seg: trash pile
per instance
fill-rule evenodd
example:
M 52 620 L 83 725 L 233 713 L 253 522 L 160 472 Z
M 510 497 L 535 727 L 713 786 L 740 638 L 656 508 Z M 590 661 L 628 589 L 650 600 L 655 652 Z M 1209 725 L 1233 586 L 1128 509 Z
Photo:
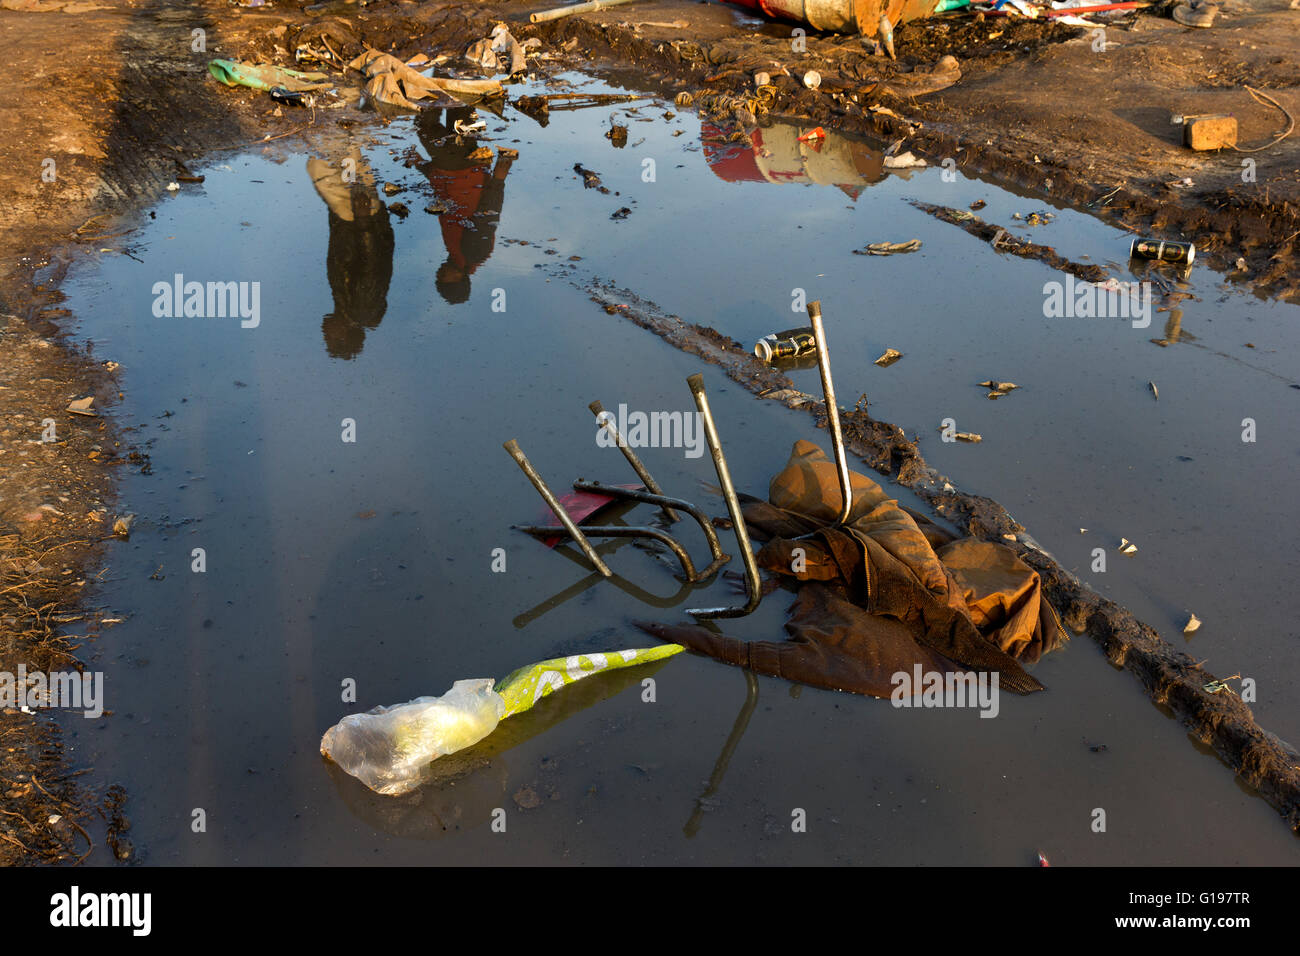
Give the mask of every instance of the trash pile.
M 771 17 L 805 23 L 821 31 L 860 34 L 867 48 L 874 53 L 895 57 L 895 28 L 905 23 L 949 14 L 990 17 L 1020 17 L 1028 19 L 1051 19 L 1067 25 L 1093 27 L 1100 25 L 1093 17 L 1125 13 L 1154 6 L 1150 0 L 1125 0 L 1119 3 L 1100 0 L 1049 0 L 1045 3 L 1026 0 L 907 0 L 900 6 L 880 0 L 839 0 L 815 4 L 802 0 L 728 0 Z M 1172 19 L 1186 26 L 1211 27 L 1219 7 L 1210 0 L 1187 0 L 1176 5 L 1171 13 Z
M 785 642 L 745 641 L 697 624 L 639 623 L 650 634 L 751 670 L 813 686 L 880 697 L 896 696 L 894 676 L 920 667 L 926 673 L 996 672 L 1004 688 L 1024 695 L 1044 688 L 1023 667 L 1068 640 L 1055 611 L 1044 598 L 1038 574 L 1003 544 L 953 535 L 887 496 L 876 482 L 849 469 L 819 301 L 807 305 L 811 326 L 774 333 L 757 342 L 754 353 L 768 363 L 815 356 L 821 375 L 833 459 L 809 441 L 796 442 L 787 466 L 772 480 L 767 501 L 736 493 L 699 373 L 688 378 L 745 570 L 745 604 L 686 610 L 698 620 L 744 617 L 757 609 L 766 590 L 759 568 L 799 585 Z M 562 534 L 577 544 L 603 578 L 614 576 L 589 539 L 610 535 L 654 538 L 674 553 L 689 584 L 704 580 L 727 561 L 699 508 L 665 496 L 597 402 L 590 407 L 645 483 L 646 491 L 630 492 L 590 482 L 576 481 L 573 488 L 689 512 L 706 531 L 715 560 L 698 575 L 683 547 L 659 529 L 592 524 L 593 508 L 572 514 L 548 487 L 513 439 L 504 445 L 560 523 L 519 528 L 537 536 Z M 1000 397 L 1018 386 L 991 380 L 983 384 Z M 892 348 L 877 363 L 887 366 L 902 356 Z M 767 542 L 755 555 L 750 533 Z
M 548 660 L 514 671 L 499 684 L 487 678 L 456 681 L 445 694 L 347 716 L 323 735 L 320 752 L 377 793 L 398 796 L 422 785 L 434 760 L 484 741 L 501 722 L 576 680 L 606 671 L 661 660 L 689 648 L 752 671 L 813 686 L 879 697 L 897 697 L 896 676 L 917 669 L 928 674 L 996 673 L 1003 688 L 1024 695 L 1044 687 L 1023 668 L 1068 639 L 1054 610 L 1043 597 L 1038 574 L 1000 543 L 957 537 L 888 497 L 876 482 L 849 469 L 819 301 L 808 305 L 811 326 L 767 336 L 755 349 L 759 355 L 815 354 L 821 375 L 834 459 L 807 440 L 796 442 L 787 466 L 772 480 L 767 501 L 736 493 L 700 372 L 687 378 L 729 517 L 717 524 L 731 529 L 744 566 L 745 603 L 687 609 L 697 621 L 745 617 L 758 608 L 766 589 L 759 568 L 799 585 L 788 628 L 792 640 L 747 642 L 697 624 L 639 623 L 639 627 L 667 642 L 663 646 Z M 688 586 L 710 580 L 729 562 L 709 516 L 692 502 L 666 495 L 598 400 L 588 406 L 609 443 L 620 450 L 643 484 L 628 486 L 576 480 L 573 494 L 558 498 L 512 438 L 503 445 L 555 517 L 555 523 L 515 527 L 552 545 L 567 540 L 577 545 L 601 579 L 616 577 L 590 540 L 607 536 L 655 541 L 673 555 Z M 710 562 L 698 570 L 688 552 L 668 531 L 653 527 L 594 523 L 603 508 L 614 501 L 655 506 L 671 524 L 686 514 L 699 525 L 709 545 Z M 755 554 L 750 532 L 766 542 Z M 990 381 L 988 386 L 1008 391 L 1015 385 Z
M 363 82 L 364 93 L 373 102 L 417 111 L 426 107 L 454 107 L 504 95 L 501 83 L 494 79 L 467 79 L 427 76 L 389 54 L 369 49 L 346 64 L 346 70 L 358 74 Z M 209 64 L 209 73 L 228 86 L 240 85 L 269 92 L 274 96 L 278 93 L 318 92 L 333 97 L 338 106 L 344 104 L 336 82 L 327 73 L 304 72 L 277 66 L 242 63 L 223 59 L 213 59 Z

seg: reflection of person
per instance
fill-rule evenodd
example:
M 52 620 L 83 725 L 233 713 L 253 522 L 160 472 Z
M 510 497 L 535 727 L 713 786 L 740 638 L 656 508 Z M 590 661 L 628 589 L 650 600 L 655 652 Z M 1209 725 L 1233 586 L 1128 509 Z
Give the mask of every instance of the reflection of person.
M 476 138 L 455 133 L 456 121 L 472 122 L 474 116 L 473 109 L 463 107 L 444 110 L 440 121 L 435 110 L 426 110 L 418 117 L 417 126 L 421 140 L 431 159 L 422 167 L 444 209 L 438 216 L 448 259 L 436 270 L 435 287 L 449 304 L 464 303 L 470 296 L 470 276 L 492 255 L 504 194 L 504 185 L 513 157 L 505 150 L 499 151 L 495 166 L 489 170 L 488 163 L 471 157 L 478 149 Z
M 367 330 L 378 327 L 386 311 L 386 297 L 392 275 L 395 240 L 387 209 L 380 199 L 370 170 L 355 147 L 337 166 L 322 158 L 308 159 L 308 173 L 318 193 L 328 206 L 327 276 L 334 299 L 334 311 L 323 316 L 322 331 L 328 353 L 334 358 L 351 359 L 362 351 Z

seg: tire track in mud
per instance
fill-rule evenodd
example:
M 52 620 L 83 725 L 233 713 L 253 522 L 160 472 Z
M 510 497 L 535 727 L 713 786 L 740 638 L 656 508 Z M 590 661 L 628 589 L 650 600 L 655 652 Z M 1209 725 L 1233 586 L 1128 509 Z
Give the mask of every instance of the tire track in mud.
M 853 410 L 840 410 L 846 448 L 875 470 L 918 493 L 936 512 L 970 535 L 1007 545 L 1040 574 L 1048 598 L 1073 633 L 1089 635 L 1113 665 L 1127 669 L 1139 679 L 1152 701 L 1167 710 L 1282 815 L 1291 831 L 1300 837 L 1300 751 L 1258 725 L 1250 708 L 1234 693 L 1212 691 L 1219 679 L 1123 607 L 1107 599 L 1061 565 L 996 500 L 963 492 L 926 462 L 919 449 L 898 426 L 870 417 L 864 395 Z M 613 282 L 591 275 L 583 277 L 572 269 L 556 269 L 551 277 L 566 279 L 610 315 L 618 315 L 661 338 L 674 347 L 717 367 L 759 397 L 813 413 L 820 429 L 826 425 L 825 401 L 795 389 L 789 377 L 759 361 L 740 343 L 707 326 L 688 322 Z

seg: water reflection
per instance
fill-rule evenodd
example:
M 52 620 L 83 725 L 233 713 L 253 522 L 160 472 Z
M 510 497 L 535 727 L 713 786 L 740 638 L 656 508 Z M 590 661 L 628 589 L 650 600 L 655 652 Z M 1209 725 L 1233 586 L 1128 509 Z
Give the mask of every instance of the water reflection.
M 598 571 L 593 570 L 584 577 L 513 618 L 513 625 L 519 629 L 526 627 L 549 611 L 560 606 L 577 597 L 599 583 L 606 582 L 638 601 L 651 607 L 662 609 L 676 607 L 682 604 L 698 586 L 679 580 L 677 592 L 664 596 L 657 595 L 616 573 L 607 578 Z M 585 556 L 572 545 L 567 543 L 554 546 L 553 553 L 565 558 L 585 570 L 591 567 Z M 594 550 L 603 558 L 636 540 L 629 538 L 613 538 L 593 543 Z M 621 518 L 601 522 L 609 525 L 628 526 Z M 663 552 L 657 548 L 655 554 L 662 556 Z
M 334 358 L 352 359 L 362 351 L 367 330 L 378 327 L 384 316 L 393 268 L 394 235 L 388 211 L 375 186 L 374 175 L 356 146 L 336 162 L 316 156 L 307 160 L 307 172 L 316 190 L 328 207 L 327 275 L 334 301 L 334 311 L 322 317 L 322 332 L 328 354 Z
M 820 128 L 779 123 L 766 127 L 744 128 L 701 122 L 701 140 L 706 161 L 715 175 L 727 182 L 753 181 L 786 184 L 834 185 L 855 201 L 865 187 L 883 181 L 890 171 L 884 165 L 884 153 L 865 143 L 831 131 L 813 132 Z M 894 170 L 906 178 L 909 170 Z
M 454 305 L 467 301 L 470 295 L 472 275 L 492 254 L 505 191 L 505 184 L 513 159 L 512 152 L 499 149 L 495 164 L 490 168 L 491 158 L 478 155 L 480 148 L 476 136 L 456 133 L 457 121 L 461 122 L 462 128 L 478 119 L 473 109 L 461 107 L 442 110 L 426 110 L 417 117 L 417 132 L 430 160 L 419 168 L 429 180 L 442 210 L 438 216 L 447 257 L 436 273 L 435 286 L 445 301 Z

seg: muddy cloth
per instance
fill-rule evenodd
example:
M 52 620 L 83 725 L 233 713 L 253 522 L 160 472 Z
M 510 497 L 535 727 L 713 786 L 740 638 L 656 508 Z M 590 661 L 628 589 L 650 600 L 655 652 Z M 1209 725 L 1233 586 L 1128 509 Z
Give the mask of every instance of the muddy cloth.
M 1001 688 L 1021 694 L 1044 689 L 1018 662 L 1035 660 L 1067 639 L 1054 611 L 1042 596 L 1038 574 L 1004 546 L 972 539 L 957 539 L 922 516 L 908 512 L 865 475 L 850 473 L 854 500 L 848 524 L 833 528 L 841 498 L 834 463 L 812 442 L 796 442 L 788 464 L 771 482 L 768 502 L 747 498 L 744 507 L 745 522 L 757 539 L 769 539 L 756 556 L 760 567 L 804 582 L 786 627 L 792 638 L 785 642 L 744 642 L 695 625 L 644 625 L 653 634 L 731 663 L 814 686 L 889 697 L 892 676 L 921 664 L 923 671 L 998 671 Z

